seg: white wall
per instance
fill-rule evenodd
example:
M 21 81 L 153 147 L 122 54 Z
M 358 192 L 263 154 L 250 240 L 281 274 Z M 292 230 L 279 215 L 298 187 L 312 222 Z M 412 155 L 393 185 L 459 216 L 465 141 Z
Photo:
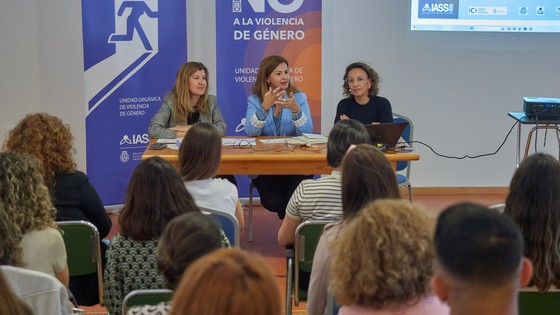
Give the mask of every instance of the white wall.
M 344 69 L 348 63 L 359 60 L 370 63 L 382 76 L 381 94 L 392 102 L 394 111 L 409 116 L 415 122 L 415 138 L 429 144 L 440 153 L 458 156 L 493 152 L 499 145 L 514 122 L 506 112 L 521 110 L 521 96 L 560 97 L 560 35 L 551 34 L 411 33 L 408 29 L 408 1 L 380 0 L 336 0 L 323 2 L 323 94 L 322 133 L 326 135 L 332 126 L 336 104 L 342 98 L 341 82 Z M 85 169 L 85 133 L 83 77 L 83 61 L 80 1 L 61 0 L 41 1 L 6 1 L 0 11 L 0 37 L 2 44 L 0 51 L 0 141 L 6 137 L 5 132 L 28 112 L 45 111 L 59 116 L 71 125 L 75 138 L 79 168 Z M 417 187 L 507 186 L 515 165 L 515 131 L 497 155 L 473 160 L 453 160 L 440 158 L 421 145 L 414 146 L 422 159 L 413 165 L 413 184 Z M 212 90 L 216 87 L 214 1 L 187 1 L 188 59 L 203 61 L 210 69 Z M 556 141 L 549 136 L 547 149 L 556 154 Z M 539 133 L 540 140 L 545 134 Z

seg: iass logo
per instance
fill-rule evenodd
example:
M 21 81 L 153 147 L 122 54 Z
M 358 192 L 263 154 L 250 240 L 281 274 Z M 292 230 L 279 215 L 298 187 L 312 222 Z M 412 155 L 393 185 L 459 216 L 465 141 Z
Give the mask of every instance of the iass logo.
M 149 141 L 149 135 L 147 134 L 133 134 L 132 137 L 128 137 L 130 136 L 126 134 L 124 134 L 119 143 L 121 147 L 130 145 L 141 144 L 147 144 Z
M 420 0 L 418 8 L 418 18 L 445 18 L 443 19 L 458 18 L 458 0 Z
M 279 1 L 281 0 L 246 0 L 255 13 L 265 13 L 265 5 L 266 3 L 275 11 L 279 13 L 292 13 L 298 10 L 303 4 L 304 0 L 294 0 L 288 4 L 284 4 Z M 242 12 L 242 5 L 241 0 L 232 0 L 232 11 L 237 13 Z

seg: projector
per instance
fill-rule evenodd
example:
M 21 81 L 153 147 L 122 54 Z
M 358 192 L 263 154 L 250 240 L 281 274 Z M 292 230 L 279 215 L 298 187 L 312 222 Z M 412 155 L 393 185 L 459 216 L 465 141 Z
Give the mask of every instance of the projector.
M 548 120 L 560 120 L 560 98 L 554 98 L 532 97 L 523 97 L 523 110 L 525 114 L 529 119 Z

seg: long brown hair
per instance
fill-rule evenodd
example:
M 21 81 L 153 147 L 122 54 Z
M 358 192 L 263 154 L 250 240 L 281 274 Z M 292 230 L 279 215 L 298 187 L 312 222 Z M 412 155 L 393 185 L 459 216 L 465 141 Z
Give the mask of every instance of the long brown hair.
M 553 285 L 560 288 L 560 162 L 552 156 L 542 153 L 536 153 L 523 160 L 515 172 L 510 183 L 509 192 L 506 198 L 505 214 L 510 216 L 519 227 L 522 232 L 525 242 L 525 256 L 533 261 L 534 269 L 533 277 L 529 285 L 534 285 L 541 291 L 546 291 Z
M 208 92 L 209 88 L 209 74 L 205 65 L 199 62 L 187 62 L 182 65 L 178 71 L 176 76 L 176 80 L 172 90 L 168 93 L 174 102 L 173 117 L 176 121 L 184 121 L 193 113 L 198 111 L 199 113 L 206 114 L 209 110 Z M 189 79 L 195 72 L 200 70 L 204 70 L 207 82 L 205 94 L 199 98 L 197 104 L 191 104 L 191 93 L 189 87 Z
M 181 175 L 185 181 L 189 181 L 212 178 L 215 175 L 220 164 L 222 143 L 220 134 L 216 127 L 209 123 L 198 122 L 191 127 L 184 137 L 179 150 L 179 166 Z
M 269 76 L 279 64 L 285 63 L 289 67 L 287 60 L 281 56 L 273 55 L 267 57 L 263 59 L 259 67 L 255 84 L 254 84 L 252 89 L 252 93 L 258 96 L 259 100 L 262 102 L 264 98 L 265 93 L 268 91 L 269 87 L 267 80 Z M 289 80 L 288 87 L 286 91 L 288 95 L 292 92 L 295 93 L 300 91 L 296 86 L 291 83 L 291 80 Z
M 156 239 L 160 236 L 168 222 L 179 215 L 185 213 L 199 211 L 176 169 L 167 161 L 159 157 L 153 157 L 141 162 L 132 174 L 127 191 L 125 204 L 119 217 L 120 233 L 125 237 L 140 241 Z
M 346 220 L 351 218 L 359 212 L 363 206 L 370 202 L 380 198 L 400 198 L 400 191 L 397 184 L 395 174 L 389 162 L 382 152 L 369 144 L 359 144 L 347 153 L 342 163 L 342 191 L 343 219 Z

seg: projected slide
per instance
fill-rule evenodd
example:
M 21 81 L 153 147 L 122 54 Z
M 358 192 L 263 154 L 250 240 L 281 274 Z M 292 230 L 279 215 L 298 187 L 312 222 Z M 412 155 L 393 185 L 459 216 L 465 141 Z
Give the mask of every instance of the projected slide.
M 485 32 L 527 32 L 560 33 L 560 0 L 543 0 L 539 1 L 527 0 L 411 0 L 411 18 L 410 29 L 422 31 L 462 31 Z

